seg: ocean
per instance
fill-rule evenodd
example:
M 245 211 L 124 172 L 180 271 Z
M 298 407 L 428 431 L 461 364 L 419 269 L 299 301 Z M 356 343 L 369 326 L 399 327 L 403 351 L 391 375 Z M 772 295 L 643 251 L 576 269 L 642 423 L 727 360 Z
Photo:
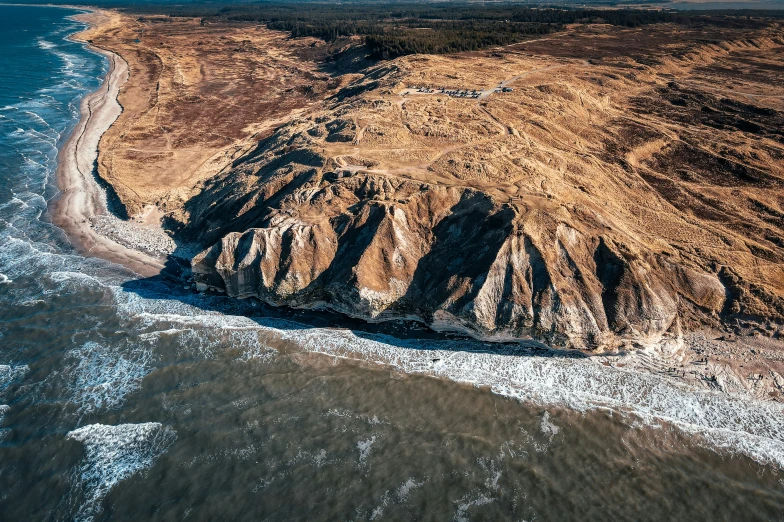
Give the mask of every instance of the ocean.
M 48 204 L 57 193 L 55 174 L 57 153 L 78 120 L 80 98 L 97 88 L 108 68 L 107 59 L 66 38 L 84 26 L 70 17 L 78 11 L 46 7 L 0 6 L 0 517 L 1 521 L 136 520 L 784 520 L 784 407 L 692 389 L 655 375 L 642 375 L 602 365 L 596 358 L 511 344 L 491 344 L 436 334 L 407 323 L 373 327 L 325 313 L 276 310 L 254 301 L 203 296 L 163 278 L 141 279 L 122 267 L 78 254 L 48 216 Z

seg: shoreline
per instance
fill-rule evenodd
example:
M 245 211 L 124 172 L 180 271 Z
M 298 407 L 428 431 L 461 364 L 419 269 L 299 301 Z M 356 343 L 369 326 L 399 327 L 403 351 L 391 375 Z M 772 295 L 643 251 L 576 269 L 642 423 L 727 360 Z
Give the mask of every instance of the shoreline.
M 49 211 L 53 223 L 64 230 L 78 252 L 86 257 L 97 257 L 121 265 L 142 276 L 150 277 L 162 274 L 166 261 L 165 248 L 157 249 L 154 241 L 164 233 L 137 226 L 133 221 L 122 221 L 109 211 L 105 191 L 99 184 L 94 172 L 101 138 L 123 111 L 117 97 L 129 74 L 128 65 L 118 54 L 91 45 L 85 36 L 87 29 L 68 36 L 87 48 L 108 58 L 110 67 L 100 87 L 82 99 L 80 120 L 58 154 L 57 183 L 60 192 L 49 203 Z M 686 331 L 673 343 L 641 346 L 629 351 L 623 350 L 616 353 L 594 353 L 583 350 L 577 350 L 603 364 L 635 371 L 642 375 L 659 374 L 673 381 L 746 397 L 784 401 L 784 352 L 780 341 L 759 339 L 737 332 L 738 336 L 727 341 L 728 332 L 706 330 Z M 88 12 L 75 17 L 93 28 L 109 21 L 109 12 L 99 9 L 78 8 Z M 527 339 L 482 339 L 468 331 L 458 333 L 480 341 L 494 341 L 526 343 Z M 361 317 L 357 319 L 370 323 L 375 322 Z
M 97 257 L 123 266 L 142 276 L 149 277 L 160 274 L 164 268 L 165 260 L 125 246 L 100 233 L 92 227 L 95 218 L 113 218 L 108 209 L 105 191 L 99 185 L 94 173 L 101 137 L 118 118 L 123 109 L 118 100 L 119 90 L 129 77 L 128 64 L 118 54 L 94 46 L 80 36 L 86 31 L 80 31 L 67 37 L 83 44 L 86 48 L 108 58 L 110 67 L 100 87 L 83 98 L 80 105 L 80 120 L 58 153 L 56 179 L 59 192 L 49 203 L 49 211 L 53 223 L 62 229 L 79 253 L 88 257 Z M 76 19 L 89 25 L 88 29 L 99 26 L 101 21 L 96 19 L 104 15 L 102 10 L 91 8 L 83 8 L 88 12 L 83 15 L 76 15 Z
M 323 353 L 336 359 L 353 355 L 346 347 L 362 342 L 361 350 L 369 364 L 376 364 L 380 361 L 407 374 L 430 373 L 436 378 L 491 388 L 493 392 L 526 401 L 536 392 L 547 387 L 570 386 L 574 390 L 589 395 L 592 389 L 587 389 L 573 370 L 587 365 L 559 365 L 560 354 L 549 358 L 540 357 L 520 358 L 488 357 L 468 352 L 436 351 L 427 349 L 402 351 L 394 349 L 394 343 L 371 343 L 355 338 L 348 332 L 336 335 L 337 341 L 330 343 L 325 342 L 325 334 L 317 331 L 304 333 L 308 338 L 298 337 L 300 330 L 292 329 L 281 335 L 293 342 L 309 342 L 309 349 L 315 353 Z M 111 240 L 102 237 L 89 222 L 97 216 L 109 216 L 105 196 L 92 173 L 91 155 L 94 141 L 96 155 L 104 126 L 108 129 L 116 120 L 112 116 L 119 106 L 114 90 L 119 91 L 127 77 L 127 69 L 124 76 L 122 69 L 128 65 L 118 55 L 94 49 L 108 56 L 110 66 L 98 90 L 83 97 L 80 103 L 80 119 L 58 154 L 58 185 L 62 191 L 52 202 L 73 198 L 74 202 L 64 207 L 88 217 L 87 221 L 75 222 L 73 226 L 83 228 L 111 244 Z M 601 374 L 592 381 L 601 383 L 603 392 L 617 382 L 630 384 L 628 388 L 621 388 L 617 396 L 636 398 L 635 392 L 645 385 L 649 385 L 656 391 L 662 388 L 653 387 L 665 378 L 641 382 L 640 386 L 626 373 L 652 373 L 650 369 L 630 364 L 648 361 L 623 361 L 625 369 L 621 374 L 623 378 L 605 385 L 600 375 L 612 376 L 619 375 L 601 367 L 599 358 L 592 358 Z M 679 419 L 673 405 L 690 404 L 690 396 L 684 391 L 665 405 L 673 409 L 661 410 L 654 394 L 650 394 L 653 405 L 643 404 L 643 414 L 652 411 L 656 414 Z M 61 180 L 61 169 L 66 177 L 69 166 L 74 188 L 73 194 Z M 521 382 L 529 386 L 516 390 L 504 387 L 504 380 L 512 383 Z M 554 391 L 547 399 L 557 401 L 558 397 Z M 402 353 L 411 355 L 410 360 L 397 356 Z M 575 409 L 579 410 L 581 397 L 577 397 Z M 62 218 L 78 216 L 64 212 Z M 666 376 L 668 368 L 657 369 Z M 466 378 L 465 369 L 474 372 Z M 665 388 L 675 394 L 681 390 Z M 343 338 L 347 339 L 345 346 L 339 343 Z M 183 324 L 182 329 L 192 328 Z M 536 380 L 537 376 L 547 382 Z M 694 366 L 699 371 L 703 366 Z M 496 383 L 493 378 L 500 376 Z M 114 243 L 118 249 L 123 247 Z M 616 411 L 623 408 L 615 406 Z

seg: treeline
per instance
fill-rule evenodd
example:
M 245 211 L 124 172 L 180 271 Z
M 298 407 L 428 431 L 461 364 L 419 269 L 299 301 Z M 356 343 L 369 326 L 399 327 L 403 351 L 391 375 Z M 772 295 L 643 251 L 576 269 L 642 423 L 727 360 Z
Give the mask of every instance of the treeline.
M 335 5 L 317 4 L 265 4 L 224 6 L 214 15 L 213 19 L 264 23 L 268 28 L 289 32 L 292 37 L 317 37 L 330 42 L 343 37 L 357 36 L 364 37 L 365 44 L 372 56 L 379 58 L 387 58 L 416 53 L 436 54 L 478 50 L 486 47 L 512 44 L 533 37 L 559 31 L 566 24 L 579 22 L 590 23 L 605 23 L 630 27 L 653 23 L 672 21 L 673 13 L 652 10 L 631 10 L 532 8 L 520 5 L 451 4 L 339 4 Z
M 260 2 L 241 4 L 187 4 L 138 7 L 132 10 L 202 18 L 203 22 L 247 22 L 262 23 L 271 29 L 289 32 L 292 37 L 316 37 L 329 42 L 346 37 L 361 36 L 373 57 L 384 58 L 417 53 L 435 54 L 477 50 L 486 47 L 511 44 L 533 37 L 561 30 L 566 23 L 599 23 L 627 27 L 666 22 L 683 24 L 738 23 L 743 18 L 728 16 L 707 16 L 695 13 L 638 9 L 546 8 L 530 7 L 519 4 L 489 4 L 446 2 L 426 4 L 406 3 L 347 3 L 333 4 L 305 2 L 301 3 Z M 748 15 L 742 23 L 750 23 Z
M 677 16 L 674 12 L 654 10 L 610 9 L 536 8 L 518 4 L 486 5 L 451 3 L 429 4 L 291 4 L 260 4 L 223 6 L 215 13 L 213 17 L 237 21 L 249 21 L 273 24 L 279 27 L 286 26 L 288 30 L 296 26 L 300 31 L 305 26 L 330 26 L 341 27 L 344 31 L 353 30 L 355 35 L 365 31 L 379 30 L 379 26 L 393 26 L 403 24 L 409 27 L 435 22 L 453 21 L 458 22 L 486 21 L 561 24 L 591 21 L 633 27 L 645 24 L 671 21 Z
M 294 37 L 315 37 L 330 41 L 349 36 L 364 36 L 365 44 L 372 56 L 379 58 L 387 58 L 410 54 L 438 54 L 476 50 L 490 46 L 506 45 L 522 41 L 525 37 L 547 34 L 561 29 L 561 24 L 482 21 L 438 22 L 384 24 L 380 23 L 323 22 L 313 23 L 286 21 L 276 21 L 265 24 L 271 29 L 287 31 Z
M 378 34 L 365 35 L 365 44 L 372 56 L 379 58 L 388 58 L 410 54 L 439 54 L 478 50 L 486 47 L 512 44 L 523 40 L 527 37 L 547 34 L 562 29 L 561 24 L 546 23 L 495 22 L 481 21 L 472 21 L 468 22 L 444 22 L 440 24 L 432 23 L 430 27 L 400 30 L 385 30 Z
M 326 41 L 333 41 L 341 37 L 360 35 L 371 35 L 380 34 L 384 31 L 383 24 L 375 23 L 344 21 L 324 21 L 308 22 L 289 20 L 277 20 L 275 21 L 267 21 L 266 26 L 270 29 L 289 32 L 291 36 L 295 38 L 302 37 L 313 37 L 320 38 Z

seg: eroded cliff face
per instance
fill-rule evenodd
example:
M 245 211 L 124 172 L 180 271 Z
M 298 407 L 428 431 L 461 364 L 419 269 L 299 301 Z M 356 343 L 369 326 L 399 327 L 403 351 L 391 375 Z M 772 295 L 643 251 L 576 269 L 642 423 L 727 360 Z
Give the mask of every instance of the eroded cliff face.
M 529 72 L 515 82 L 515 93 L 494 93 L 481 101 L 399 93 L 412 84 L 423 83 L 454 58 L 416 57 L 389 62 L 357 79 L 329 104 L 283 126 L 205 186 L 185 207 L 181 235 L 210 246 L 192 260 L 193 274 L 199 287 L 296 307 L 326 307 L 370 320 L 402 317 L 419 319 L 434 327 L 461 330 L 487 339 L 534 337 L 559 346 L 609 349 L 628 342 L 646 344 L 678 339 L 682 329 L 752 320 L 759 324 L 780 323 L 784 316 L 784 256 L 781 249 L 782 173 L 781 111 L 769 107 L 757 114 L 756 128 L 737 128 L 738 111 L 754 111 L 728 102 L 724 94 L 688 93 L 669 79 L 674 71 L 685 75 L 732 52 L 725 49 L 652 68 L 640 66 L 633 74 L 618 75 L 618 65 L 593 66 L 570 59 L 507 58 L 497 73 L 504 77 L 525 66 Z M 677 115 L 689 114 L 696 102 L 731 119 L 723 128 L 692 119 L 675 125 Z M 482 89 L 496 84 L 466 68 L 445 78 Z M 781 42 L 767 39 L 759 45 L 780 49 Z M 698 159 L 684 165 L 683 153 Z
M 291 206 L 272 213 L 261 227 L 228 234 L 194 259 L 193 270 L 199 283 L 222 290 L 235 297 L 257 296 L 271 303 L 310 307 L 319 303 L 348 314 L 372 320 L 396 317 L 417 317 L 438 328 L 461 329 L 486 337 L 507 338 L 534 336 L 562 345 L 595 346 L 613 344 L 616 333 L 654 343 L 667 333 L 677 333 L 679 306 L 716 315 L 724 305 L 725 289 L 717 276 L 678 264 L 662 256 L 631 251 L 629 247 L 610 236 L 593 236 L 589 217 L 538 211 L 522 213 L 475 190 L 436 186 L 373 175 L 355 175 L 298 193 Z

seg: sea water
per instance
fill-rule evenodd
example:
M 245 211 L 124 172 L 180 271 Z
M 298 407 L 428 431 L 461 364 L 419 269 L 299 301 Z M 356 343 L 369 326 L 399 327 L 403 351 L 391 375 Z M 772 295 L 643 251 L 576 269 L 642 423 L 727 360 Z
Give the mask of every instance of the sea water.
M 78 11 L 43 7 L 0 6 L 0 520 L 650 520 L 776 520 L 784 517 L 784 412 L 780 406 L 692 390 L 655 376 L 642 376 L 602 365 L 579 355 L 439 336 L 403 323 L 379 330 L 327 314 L 274 310 L 256 302 L 201 296 L 163 278 L 141 279 L 119 266 L 79 255 L 47 215 L 48 202 L 57 194 L 55 175 L 57 152 L 77 121 L 80 98 L 98 87 L 109 66 L 104 58 L 66 37 L 84 26 L 70 17 Z

